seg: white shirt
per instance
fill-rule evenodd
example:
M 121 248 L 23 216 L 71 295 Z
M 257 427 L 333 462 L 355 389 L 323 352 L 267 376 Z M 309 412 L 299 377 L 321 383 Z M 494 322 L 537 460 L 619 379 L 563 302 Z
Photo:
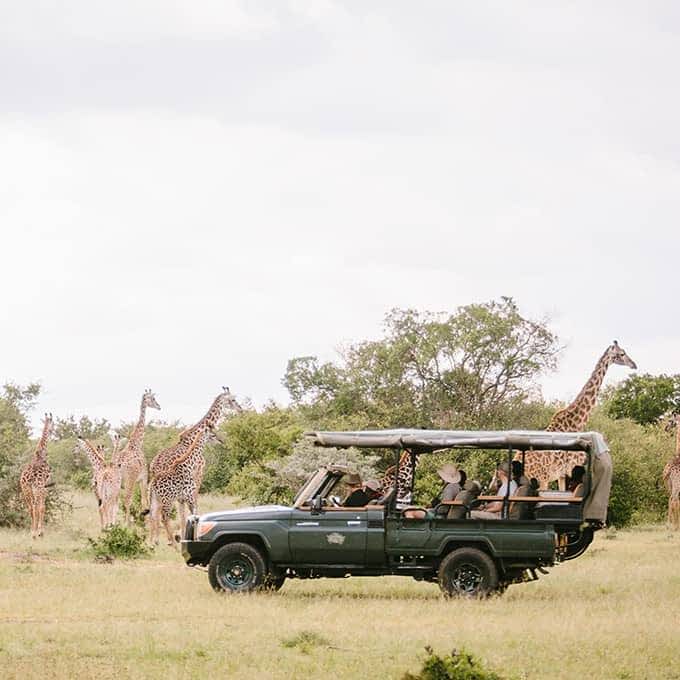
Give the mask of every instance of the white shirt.
M 507 481 L 503 482 L 496 493 L 497 496 L 505 497 L 507 492 Z M 517 489 L 517 484 L 514 480 L 510 480 L 510 496 L 514 495 Z

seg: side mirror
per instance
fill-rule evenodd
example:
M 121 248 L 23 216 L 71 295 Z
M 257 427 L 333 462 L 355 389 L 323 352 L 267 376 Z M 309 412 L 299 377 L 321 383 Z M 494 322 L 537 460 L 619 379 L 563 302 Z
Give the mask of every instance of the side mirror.
M 312 514 L 318 514 L 322 512 L 323 504 L 323 500 L 321 496 L 317 496 L 312 500 L 311 510 Z

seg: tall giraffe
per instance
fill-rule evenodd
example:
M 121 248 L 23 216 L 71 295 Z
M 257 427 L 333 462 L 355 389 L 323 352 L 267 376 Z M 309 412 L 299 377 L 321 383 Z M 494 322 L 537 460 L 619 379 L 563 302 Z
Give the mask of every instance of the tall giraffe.
M 47 490 L 51 475 L 51 469 L 46 457 L 46 450 L 48 441 L 54 431 L 54 426 L 52 414 L 48 412 L 43 419 L 43 429 L 32 458 L 22 470 L 20 476 L 20 486 L 22 495 L 30 513 L 31 521 L 31 534 L 33 539 L 43 535 L 43 528 Z
M 584 430 L 594 407 L 603 381 L 609 367 L 613 364 L 623 365 L 635 370 L 637 365 L 618 344 L 616 339 L 605 351 L 598 361 L 590 377 L 575 399 L 567 407 L 555 412 L 545 431 L 568 432 L 579 432 Z M 586 458 L 583 452 L 560 452 L 544 451 L 544 452 L 526 452 L 524 475 L 529 478 L 535 477 L 539 481 L 541 489 L 546 489 L 551 481 L 558 480 L 560 490 L 566 489 L 566 477 L 575 465 L 584 465 Z M 521 454 L 515 454 L 515 460 L 521 460 Z
M 148 388 L 142 395 L 138 420 L 132 431 L 125 447 L 115 454 L 116 458 L 120 465 L 122 477 L 123 501 L 125 512 L 125 523 L 130 524 L 130 511 L 135 487 L 138 482 L 140 486 L 142 506 L 147 500 L 147 484 L 148 480 L 147 465 L 143 450 L 147 408 L 157 409 L 161 408 L 158 403 L 153 392 Z
M 98 503 L 101 527 L 105 528 L 116 523 L 119 497 L 121 488 L 122 476 L 120 466 L 112 455 L 112 462 L 107 462 L 104 455 L 104 447 L 100 445 L 95 446 L 90 441 L 79 437 L 77 441 L 79 447 L 87 456 L 90 461 L 93 472 L 93 487 Z
M 197 433 L 205 434 L 193 451 L 192 456 L 176 466 L 171 478 L 165 477 L 165 485 L 190 490 L 177 496 L 174 500 L 179 501 L 180 519 L 180 527 L 183 527 L 186 516 L 185 505 L 189 507 L 190 512 L 195 513 L 197 506 L 197 495 L 201 485 L 206 462 L 202 450 L 210 437 L 216 437 L 216 427 L 229 411 L 243 411 L 227 386 L 223 387 L 221 392 L 214 400 L 204 417 L 195 424 L 180 433 L 178 443 L 158 453 L 150 463 L 150 479 L 160 478 L 162 472 L 187 450 L 185 449 L 194 442 Z M 157 512 L 151 512 L 151 534 L 157 536 L 160 518 Z M 147 512 L 151 511 L 151 500 L 152 490 L 150 486 L 149 503 Z
M 669 526 L 676 530 L 680 530 L 680 413 L 674 413 L 667 422 L 665 431 L 670 432 L 675 428 L 676 438 L 675 456 L 668 462 L 664 468 L 662 476 L 665 486 L 669 495 L 668 512 L 667 521 Z
M 165 467 L 152 474 L 149 483 L 150 540 L 153 544 L 158 542 L 158 533 L 162 521 L 168 538 L 168 545 L 175 545 L 170 523 L 170 515 L 174 502 L 179 502 L 180 510 L 180 531 L 184 528 L 186 519 L 183 509 L 183 503 L 187 504 L 192 515 L 196 510 L 196 500 L 199 487 L 192 472 L 198 458 L 202 456 L 202 450 L 213 433 L 208 427 L 196 429 L 191 427 L 191 433 L 184 447 L 178 447 L 176 455 L 168 463 Z

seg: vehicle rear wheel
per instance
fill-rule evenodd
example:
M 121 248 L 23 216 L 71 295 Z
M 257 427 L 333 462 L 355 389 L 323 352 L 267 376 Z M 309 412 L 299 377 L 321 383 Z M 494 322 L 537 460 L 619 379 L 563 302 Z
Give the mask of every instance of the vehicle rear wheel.
M 208 575 L 211 586 L 218 592 L 250 592 L 260 587 L 264 582 L 266 570 L 264 558 L 256 548 L 246 543 L 229 543 L 218 549 L 211 558 L 208 567 Z
M 455 550 L 447 555 L 441 562 L 438 573 L 439 586 L 446 596 L 457 597 L 483 597 L 499 588 L 498 571 L 492 559 L 483 551 L 473 548 L 464 547 Z

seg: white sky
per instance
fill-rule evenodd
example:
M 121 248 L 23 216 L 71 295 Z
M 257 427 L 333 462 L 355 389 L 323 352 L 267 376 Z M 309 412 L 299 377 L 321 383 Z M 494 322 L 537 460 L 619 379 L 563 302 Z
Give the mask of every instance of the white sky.
M 680 89 L 680 5 L 672 2 L 435 2 L 229 1 L 84 0 L 61 3 L 0 0 L 0 177 L 2 380 L 43 382 L 39 411 L 130 420 L 135 417 L 142 389 L 154 388 L 166 419 L 190 420 L 202 413 L 223 384 L 257 404 L 287 397 L 280 383 L 288 358 L 312 353 L 328 360 L 341 343 L 378 336 L 385 311 L 396 306 L 437 311 L 511 294 L 529 316 L 549 315 L 566 348 L 558 372 L 542 381 L 545 397 L 567 399 L 577 393 L 604 347 L 616 337 L 644 372 L 680 372 L 676 261 L 680 253 Z M 623 379 L 627 370 L 615 366 L 609 379 Z

